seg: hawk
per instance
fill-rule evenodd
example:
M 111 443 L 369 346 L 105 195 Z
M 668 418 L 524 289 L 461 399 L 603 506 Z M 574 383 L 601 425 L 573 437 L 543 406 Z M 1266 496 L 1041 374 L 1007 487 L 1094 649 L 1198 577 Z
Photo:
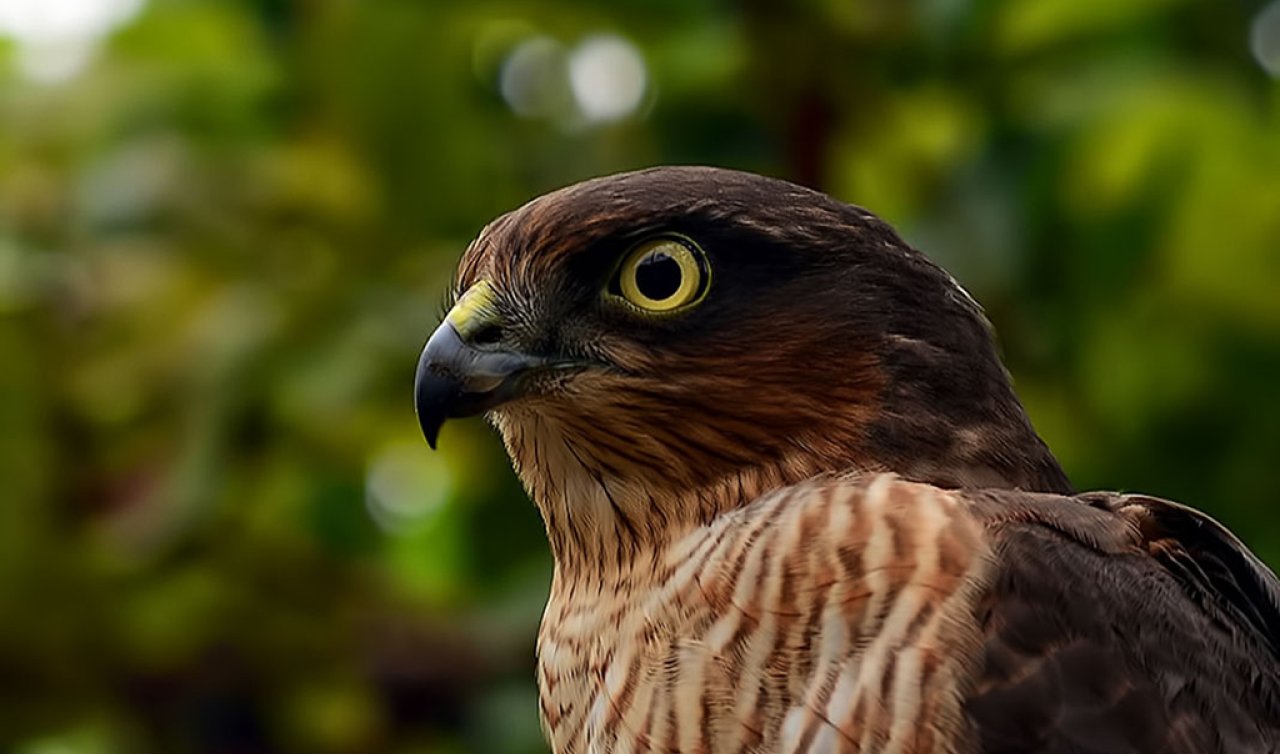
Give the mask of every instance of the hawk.
M 1272 573 L 1223 527 L 1194 509 L 1142 495 L 1076 492 L 1019 404 L 981 308 L 957 283 L 870 212 L 791 183 L 728 170 L 673 166 L 594 179 L 542 196 L 486 226 L 460 260 L 454 305 L 422 351 L 415 382 L 418 417 L 432 447 L 446 418 L 485 414 L 500 432 L 515 469 L 544 520 L 555 569 L 536 649 L 541 721 L 555 754 L 661 752 L 672 754 L 890 752 L 1106 754 L 1280 752 L 1280 590 Z

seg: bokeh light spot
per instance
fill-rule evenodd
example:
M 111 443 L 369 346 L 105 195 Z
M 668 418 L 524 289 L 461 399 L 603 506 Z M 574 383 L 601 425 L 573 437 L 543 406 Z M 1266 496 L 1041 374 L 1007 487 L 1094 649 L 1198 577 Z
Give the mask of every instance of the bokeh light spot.
M 1262 8 L 1254 18 L 1251 25 L 1250 40 L 1251 51 L 1258 62 L 1271 76 L 1280 78 L 1280 0 L 1275 0 Z
M 0 36 L 9 37 L 18 43 L 18 60 L 20 69 L 29 79 L 41 83 L 56 83 L 71 78 L 89 63 L 99 40 L 113 30 L 134 18 L 143 8 L 143 0 L 4 0 L 0 5 Z
M 536 36 L 520 43 L 505 60 L 500 76 L 500 91 L 508 106 L 518 115 L 529 118 L 551 117 L 560 114 L 569 103 L 566 76 L 566 57 L 562 46 L 552 38 L 544 36 Z
M 394 443 L 383 449 L 372 459 L 366 479 L 366 503 L 371 516 L 379 527 L 391 534 L 409 534 L 428 524 L 436 513 L 440 512 L 453 495 L 454 481 L 447 465 L 440 454 L 430 453 L 421 442 L 404 441 Z
M 638 49 L 627 40 L 615 35 L 603 35 L 587 38 L 569 57 L 569 78 L 573 96 L 583 116 L 590 121 L 610 121 L 628 117 L 641 106 L 647 86 L 647 73 L 643 57 Z

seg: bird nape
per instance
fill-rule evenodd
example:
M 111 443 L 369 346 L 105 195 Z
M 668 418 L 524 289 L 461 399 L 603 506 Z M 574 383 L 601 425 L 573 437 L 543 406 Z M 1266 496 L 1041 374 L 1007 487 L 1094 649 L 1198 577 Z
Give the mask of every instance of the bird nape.
M 788 752 L 1231 753 L 1280 751 L 1280 589 L 1273 574 L 1224 528 L 1192 509 L 1154 498 L 1106 493 L 1077 495 L 1017 401 L 981 309 L 955 281 L 868 211 L 789 183 L 735 171 L 687 167 L 654 169 L 591 180 L 536 199 L 485 227 L 461 259 L 454 305 L 421 354 L 415 387 L 419 420 L 432 446 L 445 419 L 484 413 L 498 429 L 522 483 L 543 516 L 556 567 L 537 647 L 541 718 L 553 752 Z

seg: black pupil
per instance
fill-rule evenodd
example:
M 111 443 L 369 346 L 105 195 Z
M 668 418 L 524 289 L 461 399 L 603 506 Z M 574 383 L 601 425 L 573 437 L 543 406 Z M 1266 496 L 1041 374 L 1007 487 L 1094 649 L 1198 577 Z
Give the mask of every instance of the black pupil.
M 674 295 L 681 287 L 683 272 L 679 263 L 666 252 L 654 251 L 645 256 L 636 267 L 635 282 L 637 289 L 645 296 L 654 301 L 663 301 Z

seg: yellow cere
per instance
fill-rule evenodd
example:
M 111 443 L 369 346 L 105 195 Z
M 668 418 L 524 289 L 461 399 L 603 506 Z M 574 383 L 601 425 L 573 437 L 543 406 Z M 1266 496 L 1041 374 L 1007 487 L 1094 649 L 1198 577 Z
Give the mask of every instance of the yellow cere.
M 487 280 L 480 280 L 461 295 L 446 317 L 446 321 L 450 323 L 464 339 L 491 323 L 497 313 L 495 308 L 496 292 L 492 284 Z
M 623 298 L 633 305 L 648 312 L 665 313 L 686 306 L 695 301 L 707 288 L 703 281 L 704 269 L 695 252 L 683 243 L 670 237 L 642 243 L 625 258 L 619 271 L 619 288 Z M 664 287 L 656 296 L 651 282 L 647 291 L 642 272 L 647 263 L 651 265 L 662 265 L 670 268 L 660 271 L 668 277 L 663 282 Z

